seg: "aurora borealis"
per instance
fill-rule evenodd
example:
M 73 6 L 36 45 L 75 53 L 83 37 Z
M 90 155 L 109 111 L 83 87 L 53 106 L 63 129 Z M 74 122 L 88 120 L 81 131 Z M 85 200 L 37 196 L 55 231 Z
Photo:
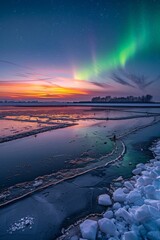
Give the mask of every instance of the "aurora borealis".
M 102 73 L 114 70 L 118 68 L 124 68 L 127 62 L 131 59 L 138 54 L 142 54 L 151 51 L 155 46 L 158 52 L 160 49 L 160 33 L 158 23 L 160 23 L 160 18 L 157 11 L 157 15 L 153 12 L 147 11 L 147 4 L 144 5 L 140 5 L 138 14 L 132 14 L 132 17 L 128 20 L 127 24 L 128 26 L 125 31 L 121 33 L 120 39 L 117 39 L 116 45 L 112 51 L 108 51 L 108 53 L 104 54 L 100 57 L 92 62 L 85 67 L 79 70 L 76 77 L 80 79 L 88 79 L 96 77 Z M 148 19 L 148 15 L 149 17 L 151 19 Z
M 157 100 L 160 100 L 158 89 L 160 86 L 159 73 L 160 33 L 159 27 L 160 21 L 160 1 L 152 0 L 119 1 L 115 0 L 111 1 L 95 0 L 78 1 L 68 0 L 42 0 L 38 1 L 16 0 L 3 0 L 0 4 L 0 29 L 1 33 L 0 38 L 0 99 L 13 99 L 20 100 L 24 99 L 53 100 L 89 100 L 92 96 L 116 95 L 120 96 L 125 95 L 136 95 L 148 93 L 152 94 Z M 143 84 L 145 88 L 140 88 L 128 78 L 129 74 L 145 75 L 147 80 Z M 118 75 L 121 70 L 128 72 L 125 76 L 125 80 L 116 81 L 112 76 L 114 74 Z

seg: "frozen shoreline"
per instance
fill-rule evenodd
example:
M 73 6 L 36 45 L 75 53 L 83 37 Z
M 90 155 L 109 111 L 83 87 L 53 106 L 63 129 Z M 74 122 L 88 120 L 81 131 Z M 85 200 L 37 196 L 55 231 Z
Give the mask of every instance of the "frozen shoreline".
M 160 140 L 151 148 L 156 158 L 150 160 L 148 163 L 144 164 L 143 163 L 137 164 L 136 168 L 132 171 L 133 175 L 127 182 L 120 178 L 116 180 L 119 186 L 117 189 L 116 183 L 112 184 L 111 189 L 114 191 L 111 193 L 107 193 L 99 196 L 98 201 L 99 204 L 105 206 L 107 211 L 103 213 L 103 218 L 92 219 L 88 219 L 82 222 L 79 226 L 80 230 L 78 234 L 71 237 L 67 237 L 68 233 L 63 237 L 58 238 L 61 239 L 84 239 L 93 240 L 97 239 L 116 240 L 144 240 L 142 239 L 156 240 L 160 239 Z
M 69 118 L 64 121 L 69 121 L 72 123 L 67 122 L 61 123 L 50 123 L 40 122 L 38 123 L 45 124 L 49 125 L 51 126 L 46 126 L 36 129 L 29 131 L 16 134 L 9 136 L 4 137 L 0 137 L 0 143 L 2 143 L 12 141 L 17 139 L 24 138 L 30 136 L 37 135 L 37 134 L 45 132 L 62 128 L 64 128 L 77 125 L 78 123 L 74 121 L 83 120 L 85 121 L 90 120 L 106 121 L 117 120 L 125 120 L 141 118 L 154 118 L 153 123 L 160 121 L 159 116 L 160 118 L 160 114 L 159 113 L 155 113 L 153 114 L 148 114 L 131 116 L 123 117 L 112 117 L 104 118 L 90 117 L 86 118 L 74 119 L 70 120 Z M 36 122 L 35 120 L 33 121 L 17 119 L 2 118 L 0 119 L 10 121 L 29 122 Z M 58 120 L 64 120 L 63 118 L 54 118 L 56 119 L 51 119 L 55 121 Z M 156 119 L 157 118 L 159 119 Z
M 53 130 L 57 129 L 64 128 L 76 125 L 75 123 L 61 123 L 63 124 L 58 124 L 56 125 L 43 127 L 39 129 L 32 130 L 28 132 L 21 133 L 13 135 L 14 136 L 9 136 L 0 138 L 0 143 L 2 143 L 18 139 L 30 136 L 37 135 L 37 134 Z
M 0 207 L 2 207 L 6 205 L 21 199 L 36 192 L 37 191 L 42 190 L 50 186 L 55 185 L 62 182 L 82 175 L 91 171 L 102 167 L 107 166 L 116 162 L 122 158 L 126 151 L 126 147 L 124 143 L 121 139 L 122 139 L 128 135 L 138 131 L 149 126 L 151 126 L 155 124 L 160 121 L 160 119 L 156 120 L 154 119 L 152 122 L 146 125 L 140 126 L 136 128 L 131 130 L 124 134 L 120 136 L 117 136 L 117 140 L 115 146 L 112 151 L 108 154 L 104 156 L 102 156 L 97 162 L 97 159 L 90 159 L 91 164 L 85 167 L 81 168 L 72 169 L 72 174 L 70 175 L 65 171 L 67 170 L 57 172 L 57 173 L 52 174 L 38 177 L 32 181 L 28 182 L 24 182 L 10 187 L 1 192 L 0 197 Z M 63 123 L 61 127 L 66 127 Z
M 90 171 L 106 166 L 116 162 L 122 158 L 125 153 L 126 149 L 126 147 L 122 140 L 117 140 L 114 147 L 112 151 L 106 155 L 100 158 L 99 161 L 92 159 L 93 163 L 88 166 L 81 168 L 72 169 L 72 174 L 70 175 L 65 171 L 67 170 L 57 172 L 57 173 L 52 174 L 41 177 L 37 177 L 35 180 L 28 182 L 17 184 L 6 189 L 0 193 L 0 207 L 2 207 L 6 205 L 19 200 L 40 190 L 42 190 L 50 186 L 59 184 L 60 183 L 70 179 L 74 179 L 74 178 L 90 172 Z

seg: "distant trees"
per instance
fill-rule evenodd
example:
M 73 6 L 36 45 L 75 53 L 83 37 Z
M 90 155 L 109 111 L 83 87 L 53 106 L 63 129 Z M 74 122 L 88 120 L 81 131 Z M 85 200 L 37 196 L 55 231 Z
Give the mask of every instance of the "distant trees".
M 97 96 L 99 97 L 93 97 L 91 101 L 95 103 L 109 102 L 112 103 L 136 103 L 134 102 L 139 103 L 147 103 L 151 102 L 151 101 L 153 98 L 153 96 L 148 94 L 144 96 L 140 96 L 136 97 L 135 96 L 119 97 L 113 97 L 113 98 L 110 96 L 103 97 Z
M 150 101 L 154 98 L 152 97 L 154 96 L 147 94 L 145 98 L 146 102 L 152 102 Z

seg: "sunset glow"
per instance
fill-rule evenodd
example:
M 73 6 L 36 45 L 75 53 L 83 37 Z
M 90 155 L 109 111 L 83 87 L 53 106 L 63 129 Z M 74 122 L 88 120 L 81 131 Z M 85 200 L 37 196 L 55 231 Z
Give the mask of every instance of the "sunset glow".
M 41 3 L 35 19 L 34 12 L 36 13 L 36 5 L 30 6 L 34 10 L 23 12 L 23 7 L 28 5 L 18 4 L 17 7 L 18 15 L 5 4 L 0 19 L 0 29 L 2 38 L 2 42 L 0 46 L 0 99 L 20 99 L 54 100 L 64 101 L 75 100 L 89 100 L 94 96 L 117 95 L 143 95 L 147 93 L 154 95 L 156 99 L 159 99 L 159 77 L 159 61 L 160 41 L 159 24 L 160 20 L 158 3 L 151 3 L 141 0 L 142 1 L 125 2 L 120 5 L 118 1 L 114 7 L 110 6 L 110 0 L 105 3 L 91 6 L 87 0 L 84 8 L 79 1 L 77 7 L 71 5 L 66 2 L 63 7 L 64 11 L 61 12 L 61 5 L 57 4 L 53 10 L 49 1 L 45 6 Z M 127 77 L 122 79 L 120 73 L 121 70 L 126 72 L 130 75 L 137 74 L 137 76 L 146 76 L 147 82 L 141 83 L 145 86 L 145 90 L 139 87 L 137 83 Z M 82 14 L 82 8 L 89 10 Z M 115 74 L 119 77 L 115 79 Z

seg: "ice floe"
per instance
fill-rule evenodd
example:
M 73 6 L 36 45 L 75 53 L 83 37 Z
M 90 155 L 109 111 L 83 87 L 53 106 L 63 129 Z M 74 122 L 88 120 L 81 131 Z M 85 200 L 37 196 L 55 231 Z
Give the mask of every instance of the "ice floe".
M 133 175 L 128 181 L 121 180 L 121 187 L 114 189 L 112 196 L 105 194 L 100 195 L 97 202 L 107 208 L 105 213 L 103 214 L 103 218 L 96 220 L 86 220 L 80 225 L 80 229 L 82 237 L 88 239 L 88 240 L 93 239 L 102 240 L 100 239 L 111 240 L 160 240 L 160 140 L 152 149 L 155 155 L 155 159 L 151 159 L 149 163 L 143 164 L 144 163 L 137 164 L 136 168 L 132 171 Z
M 110 196 L 107 194 L 103 194 L 98 197 L 98 201 L 99 205 L 102 205 L 107 206 L 112 205 L 112 202 Z

